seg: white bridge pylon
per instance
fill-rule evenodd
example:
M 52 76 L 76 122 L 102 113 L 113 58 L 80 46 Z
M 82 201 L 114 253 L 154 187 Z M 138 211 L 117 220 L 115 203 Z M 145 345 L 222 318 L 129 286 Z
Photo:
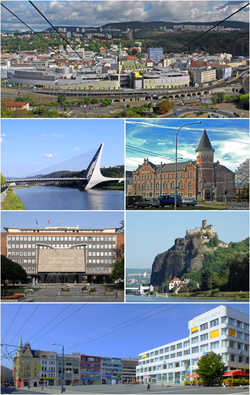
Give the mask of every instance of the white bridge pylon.
M 35 182 L 58 181 L 81 181 L 86 184 L 84 189 L 87 190 L 91 189 L 99 184 L 104 183 L 112 182 L 116 183 L 116 182 L 120 183 L 120 182 L 124 181 L 124 178 L 117 178 L 105 177 L 101 174 L 100 167 L 101 157 L 104 145 L 104 143 L 102 143 L 96 152 L 84 174 L 84 176 L 80 178 L 75 177 L 75 178 L 66 177 L 64 178 L 54 178 L 56 177 L 48 178 L 33 178 L 11 179 L 7 179 L 5 184 L 9 184 L 15 182 L 30 182 L 34 183 Z
M 105 177 L 101 174 L 100 167 L 101 158 L 104 145 L 104 143 L 102 143 L 98 149 L 92 160 L 85 173 L 85 177 L 89 180 L 84 190 L 88 190 L 101 183 L 108 182 L 120 182 L 124 181 L 124 178 L 115 178 Z

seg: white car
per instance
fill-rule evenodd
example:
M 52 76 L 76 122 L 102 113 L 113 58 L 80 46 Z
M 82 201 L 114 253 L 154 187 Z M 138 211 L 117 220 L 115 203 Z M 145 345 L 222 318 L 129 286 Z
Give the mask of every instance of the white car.
M 182 206 L 184 205 L 189 206 L 193 206 L 197 205 L 197 200 L 193 198 L 183 198 L 182 201 Z

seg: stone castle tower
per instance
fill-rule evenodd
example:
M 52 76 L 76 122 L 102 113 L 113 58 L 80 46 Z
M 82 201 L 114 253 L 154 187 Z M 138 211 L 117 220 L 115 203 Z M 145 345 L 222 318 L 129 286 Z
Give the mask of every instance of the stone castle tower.
M 202 223 L 202 227 L 197 227 L 193 230 L 187 230 L 186 233 L 186 237 L 187 239 L 189 235 L 190 236 L 195 235 L 195 234 L 200 233 L 205 236 L 208 231 L 211 238 L 218 235 L 217 234 L 214 229 L 214 226 L 212 225 L 207 225 L 207 221 L 205 220 L 203 220 Z

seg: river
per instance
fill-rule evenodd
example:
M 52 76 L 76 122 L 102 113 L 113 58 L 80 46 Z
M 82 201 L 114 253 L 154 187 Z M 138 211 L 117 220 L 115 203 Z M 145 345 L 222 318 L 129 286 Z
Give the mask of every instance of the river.
M 186 298 L 156 297 L 149 297 L 141 295 L 126 295 L 126 302 L 143 303 L 171 303 L 169 304 L 178 303 L 211 303 L 209 302 L 216 303 L 236 303 L 234 302 L 240 303 L 249 302 L 246 300 L 228 300 L 212 299 L 210 298 L 206 299 L 190 298 Z
M 81 191 L 77 189 L 69 188 L 40 186 L 38 187 L 33 187 L 14 189 L 13 191 L 21 200 L 25 206 L 26 210 L 124 210 L 124 191 L 116 190 L 103 190 L 93 189 L 86 191 Z

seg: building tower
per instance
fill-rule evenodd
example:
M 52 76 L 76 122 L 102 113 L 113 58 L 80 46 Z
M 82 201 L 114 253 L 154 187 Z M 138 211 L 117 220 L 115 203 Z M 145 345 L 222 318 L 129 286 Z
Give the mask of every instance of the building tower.
M 17 356 L 19 356 L 20 357 L 23 350 L 22 337 L 21 335 L 20 338 L 17 351 Z
M 213 199 L 214 187 L 215 187 L 214 182 L 214 154 L 215 150 L 212 147 L 209 138 L 205 129 L 202 136 L 198 147 L 195 151 L 197 152 L 197 159 L 198 181 L 198 192 L 202 199 L 211 200 Z

